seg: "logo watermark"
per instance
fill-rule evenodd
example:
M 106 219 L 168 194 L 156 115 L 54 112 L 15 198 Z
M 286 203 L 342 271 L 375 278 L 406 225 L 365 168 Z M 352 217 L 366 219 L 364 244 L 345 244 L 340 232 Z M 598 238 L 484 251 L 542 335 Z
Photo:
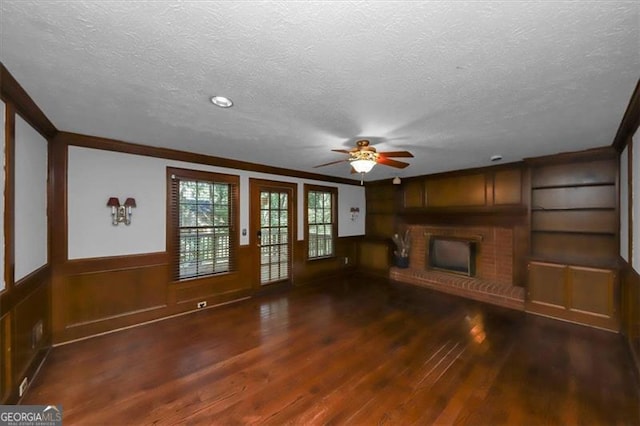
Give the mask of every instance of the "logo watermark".
M 62 405 L 0 405 L 0 426 L 62 426 Z

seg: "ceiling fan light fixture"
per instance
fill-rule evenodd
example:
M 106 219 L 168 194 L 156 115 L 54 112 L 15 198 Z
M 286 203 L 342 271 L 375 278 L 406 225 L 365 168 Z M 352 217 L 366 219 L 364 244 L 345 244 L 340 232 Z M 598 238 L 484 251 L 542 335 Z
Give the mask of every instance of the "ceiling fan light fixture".
M 352 153 L 349 160 L 351 165 L 356 172 L 364 174 L 370 172 L 373 168 L 377 162 L 378 158 L 378 154 L 373 150 L 360 150 Z
M 233 105 L 233 101 L 226 97 L 217 95 L 211 97 L 211 102 L 215 105 L 222 108 L 229 108 Z
M 354 159 L 356 160 L 351 160 L 350 164 L 356 172 L 361 173 L 366 173 L 370 172 L 373 168 L 375 166 L 376 162 L 375 160 L 367 159 Z

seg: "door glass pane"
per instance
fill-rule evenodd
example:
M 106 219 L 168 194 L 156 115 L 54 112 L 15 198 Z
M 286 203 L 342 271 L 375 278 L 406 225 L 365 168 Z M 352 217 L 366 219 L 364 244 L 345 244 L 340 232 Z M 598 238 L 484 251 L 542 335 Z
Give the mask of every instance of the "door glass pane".
M 261 203 L 260 220 L 261 232 L 262 236 L 261 243 L 261 261 L 260 278 L 261 284 L 265 284 L 285 280 L 289 278 L 289 252 L 288 229 L 289 223 L 288 210 L 289 199 L 287 191 L 261 191 L 260 197 Z

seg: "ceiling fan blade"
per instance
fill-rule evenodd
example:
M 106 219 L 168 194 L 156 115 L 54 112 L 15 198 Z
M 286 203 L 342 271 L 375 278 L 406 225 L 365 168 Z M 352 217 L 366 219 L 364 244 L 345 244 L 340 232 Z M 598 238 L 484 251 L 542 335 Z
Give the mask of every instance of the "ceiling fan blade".
M 377 153 L 380 155 L 386 157 L 414 157 L 410 152 L 406 151 L 397 151 L 393 152 L 383 152 Z
M 356 168 L 351 167 L 350 173 L 353 174 L 359 173 L 354 169 Z
M 352 149 L 351 151 L 342 149 L 332 149 L 331 151 L 335 152 L 344 153 L 348 154 L 351 153 Z
M 409 163 L 402 162 L 400 161 L 394 160 L 384 157 L 380 156 L 382 157 L 379 157 L 377 163 L 397 168 L 404 168 L 410 165 L 409 164 Z
M 348 159 L 345 159 L 341 160 L 333 161 L 331 162 L 319 165 L 314 166 L 313 168 L 317 168 L 334 164 L 336 164 L 348 161 Z

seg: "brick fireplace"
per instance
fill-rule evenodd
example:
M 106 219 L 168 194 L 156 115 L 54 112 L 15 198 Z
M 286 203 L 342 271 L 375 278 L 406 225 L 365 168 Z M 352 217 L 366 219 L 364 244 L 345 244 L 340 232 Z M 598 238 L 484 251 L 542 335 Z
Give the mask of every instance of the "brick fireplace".
M 488 226 L 455 226 L 411 225 L 409 228 L 412 244 L 409 261 L 409 268 L 391 268 L 390 278 L 394 280 L 425 287 L 452 294 L 515 309 L 524 310 L 524 289 L 513 285 L 513 232 L 511 228 Z M 428 265 L 429 236 L 451 237 L 464 240 L 475 241 L 476 247 L 476 263 L 475 276 L 471 277 L 453 273 L 430 269 Z

